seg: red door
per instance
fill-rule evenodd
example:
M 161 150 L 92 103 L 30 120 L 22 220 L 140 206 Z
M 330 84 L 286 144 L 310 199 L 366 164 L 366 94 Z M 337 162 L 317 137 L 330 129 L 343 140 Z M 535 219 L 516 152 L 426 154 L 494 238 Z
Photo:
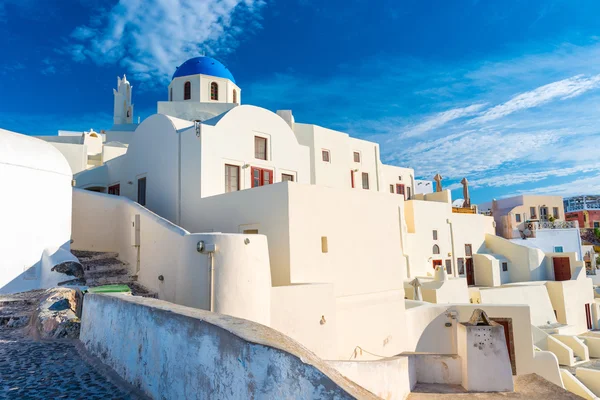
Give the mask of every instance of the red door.
M 511 339 L 512 339 L 512 325 L 509 321 L 509 319 L 503 318 L 491 318 L 491 320 L 498 323 L 502 325 L 504 329 L 505 340 L 511 364 L 512 371 L 513 375 L 516 375 L 514 355 L 514 344 Z
M 561 281 L 570 280 L 571 276 L 570 261 L 568 257 L 554 257 L 553 260 L 555 279 L 555 281 Z
M 433 268 L 434 270 L 438 267 L 436 266 L 442 266 L 442 260 L 433 260 Z
M 469 286 L 475 285 L 474 274 L 473 259 L 471 258 L 466 258 L 466 268 L 467 282 Z

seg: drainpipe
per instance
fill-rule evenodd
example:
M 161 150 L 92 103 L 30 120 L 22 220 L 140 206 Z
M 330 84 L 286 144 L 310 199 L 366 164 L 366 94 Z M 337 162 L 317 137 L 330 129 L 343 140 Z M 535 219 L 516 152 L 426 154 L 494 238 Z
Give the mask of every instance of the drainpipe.
M 455 249 L 454 238 L 453 227 L 451 219 L 447 219 L 447 222 L 449 226 L 450 231 L 451 245 L 451 255 L 452 275 L 457 278 L 456 262 L 455 261 Z
M 380 181 L 379 164 L 380 162 L 378 153 L 377 149 L 377 145 L 374 146 L 375 160 L 376 178 L 377 190 L 379 193 L 380 189 Z
M 218 247 L 214 244 L 207 244 L 203 241 L 199 241 L 197 244 L 197 252 L 204 254 L 208 254 L 209 262 L 209 270 L 210 294 L 210 300 L 209 311 L 214 312 L 214 305 L 215 301 L 214 297 L 214 254 Z
M 210 287 L 210 306 L 209 310 L 214 313 L 214 252 L 209 252 L 208 255 L 209 259 Z

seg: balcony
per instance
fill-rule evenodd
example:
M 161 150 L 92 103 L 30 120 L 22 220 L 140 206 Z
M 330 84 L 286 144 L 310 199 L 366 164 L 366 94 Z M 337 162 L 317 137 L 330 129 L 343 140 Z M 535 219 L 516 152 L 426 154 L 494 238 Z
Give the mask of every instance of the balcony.
M 452 207 L 452 212 L 455 213 L 472 214 L 476 214 L 477 212 L 476 208 L 474 207 Z

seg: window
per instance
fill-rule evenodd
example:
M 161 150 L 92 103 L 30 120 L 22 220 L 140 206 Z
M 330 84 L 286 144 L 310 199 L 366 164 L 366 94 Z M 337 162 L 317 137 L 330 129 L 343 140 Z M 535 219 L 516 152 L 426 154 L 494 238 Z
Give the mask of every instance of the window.
M 438 232 L 437 230 L 433 230 L 433 240 L 438 240 Z
M 218 100 L 218 85 L 216 82 L 212 82 L 210 86 L 210 96 L 211 100 Z
M 355 188 L 354 175 L 354 171 L 352 170 L 350 171 L 351 175 L 351 187 L 354 188 Z
M 281 179 L 282 182 L 289 181 L 293 182 L 294 180 L 294 175 L 288 174 L 282 174 Z
M 563 246 L 555 246 L 554 248 L 554 252 L 557 253 L 563 253 Z
M 359 152 L 354 152 L 353 154 L 354 162 L 359 163 L 361 162 L 361 157 Z
M 114 184 L 116 185 L 109 186 L 108 189 L 108 194 L 112 195 L 116 195 L 119 196 L 120 194 L 120 184 Z
M 445 262 L 446 270 L 449 275 L 453 274 L 452 273 L 452 261 L 450 259 L 446 259 Z
M 170 88 L 169 97 L 169 101 L 173 101 L 173 90 L 174 89 Z
M 390 193 L 394 194 L 395 193 L 394 189 L 394 185 L 392 183 L 390 186 Z
M 330 162 L 330 154 L 329 150 L 322 150 L 322 160 L 325 162 Z
M 364 172 L 362 174 L 362 185 L 363 189 L 369 189 L 369 178 L 368 173 Z
M 237 105 L 237 92 L 234 88 L 233 93 L 233 103 L 236 103 Z
M 521 215 L 519 214 L 515 214 L 515 218 L 517 223 L 520 223 L 521 221 Z
M 256 159 L 267 160 L 267 139 L 262 137 L 255 136 L 255 157 Z
M 321 243 L 322 253 L 328 253 L 328 241 L 326 236 L 322 236 L 324 237 L 321 237 Z
M 470 244 L 465 244 L 465 256 L 469 257 L 472 256 L 472 245 Z
M 530 218 L 535 219 L 536 217 L 536 207 L 530 207 Z
M 225 192 L 227 193 L 236 191 L 240 190 L 240 167 L 238 166 L 226 164 L 225 167 Z
M 248 229 L 243 231 L 243 234 L 258 234 L 259 232 L 259 230 L 257 229 Z
M 440 254 L 440 249 L 438 245 L 434 245 L 432 250 L 433 254 Z
M 145 177 L 138 179 L 137 202 L 141 205 L 144 206 L 146 205 L 146 177 Z
M 502 262 L 502 270 L 503 272 L 507 272 L 508 270 L 508 263 L 506 262 Z
M 396 184 L 396 193 L 401 195 L 405 196 L 405 186 L 402 184 Z
M 273 183 L 273 171 L 266 169 L 253 167 L 251 168 L 252 182 L 252 187 L 264 186 Z
M 553 207 L 553 216 L 555 219 L 559 219 L 559 208 L 557 207 Z
M 596 222 L 593 222 L 594 229 L 595 228 L 600 228 L 600 222 L 594 221 Z
M 184 100 L 190 100 L 191 98 L 191 82 L 187 81 L 184 85 Z
M 464 259 L 462 258 L 457 258 L 457 263 L 458 273 L 459 275 L 463 275 L 465 274 L 464 265 Z

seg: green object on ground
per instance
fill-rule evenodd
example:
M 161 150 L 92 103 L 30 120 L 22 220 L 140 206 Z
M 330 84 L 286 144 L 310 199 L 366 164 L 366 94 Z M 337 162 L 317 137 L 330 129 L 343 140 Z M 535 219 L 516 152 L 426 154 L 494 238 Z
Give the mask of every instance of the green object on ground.
M 127 285 L 115 284 L 113 285 L 107 285 L 89 288 L 88 291 L 90 293 L 110 293 L 127 292 L 131 292 L 131 290 Z

